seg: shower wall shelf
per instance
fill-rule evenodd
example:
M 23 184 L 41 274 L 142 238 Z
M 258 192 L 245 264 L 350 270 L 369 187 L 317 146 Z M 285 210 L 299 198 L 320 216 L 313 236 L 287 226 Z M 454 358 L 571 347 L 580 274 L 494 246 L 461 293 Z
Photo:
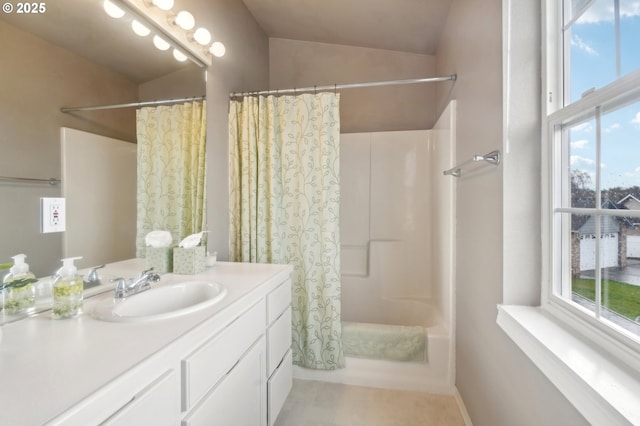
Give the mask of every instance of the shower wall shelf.
M 48 184 L 53 186 L 58 184 L 62 182 L 61 180 L 54 178 L 44 179 L 32 178 L 14 177 L 0 176 L 0 182 L 13 182 L 17 183 L 38 184 Z
M 461 164 L 454 167 L 443 172 L 444 175 L 451 175 L 455 177 L 459 177 L 462 175 L 462 171 L 463 167 L 471 163 L 484 162 L 496 166 L 500 164 L 501 160 L 501 154 L 499 150 L 495 150 L 483 155 L 474 155 L 471 159 L 466 161 Z

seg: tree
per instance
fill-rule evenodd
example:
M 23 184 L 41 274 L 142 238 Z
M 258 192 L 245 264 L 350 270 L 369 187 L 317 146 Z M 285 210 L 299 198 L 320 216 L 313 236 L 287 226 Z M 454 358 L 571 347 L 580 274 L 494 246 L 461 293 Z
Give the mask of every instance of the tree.
M 589 173 L 585 171 L 577 169 L 572 169 L 571 174 L 571 207 L 580 207 L 584 208 L 595 207 L 595 191 L 591 189 L 592 183 L 591 177 Z

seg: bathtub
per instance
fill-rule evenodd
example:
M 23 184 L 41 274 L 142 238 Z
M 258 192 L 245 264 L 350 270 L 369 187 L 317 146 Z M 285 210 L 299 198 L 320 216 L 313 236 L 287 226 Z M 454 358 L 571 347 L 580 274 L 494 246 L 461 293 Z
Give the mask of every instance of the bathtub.
M 345 358 L 345 368 L 331 371 L 317 370 L 294 366 L 294 378 L 306 380 L 315 380 L 354 385 L 447 394 L 455 394 L 454 375 L 454 367 L 452 361 L 453 343 L 451 339 L 449 327 L 441 320 L 436 310 L 427 301 L 413 300 L 393 300 L 386 303 L 387 309 L 373 311 L 383 316 L 390 315 L 394 320 L 382 321 L 380 316 L 367 321 L 351 316 L 344 318 L 350 321 L 403 325 L 423 325 L 426 334 L 427 348 L 426 362 L 407 362 L 349 357 Z M 391 316 L 396 310 L 404 312 L 402 316 Z M 400 321 L 399 318 L 410 319 L 410 321 Z M 416 324 L 415 319 L 420 319 L 421 324 Z M 400 324 L 400 322 L 412 322 L 405 324 Z

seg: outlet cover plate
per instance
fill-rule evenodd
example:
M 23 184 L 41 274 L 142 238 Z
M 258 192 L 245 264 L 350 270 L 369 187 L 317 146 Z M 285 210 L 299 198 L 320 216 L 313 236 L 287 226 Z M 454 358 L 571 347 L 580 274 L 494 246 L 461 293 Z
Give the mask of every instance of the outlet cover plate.
M 41 197 L 41 229 L 42 233 L 64 232 L 66 228 L 66 219 L 65 198 L 59 198 Z

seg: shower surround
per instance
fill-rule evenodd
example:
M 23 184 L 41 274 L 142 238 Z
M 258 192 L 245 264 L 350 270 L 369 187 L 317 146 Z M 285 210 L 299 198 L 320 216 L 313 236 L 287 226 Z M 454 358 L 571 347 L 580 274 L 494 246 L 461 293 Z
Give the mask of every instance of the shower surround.
M 350 325 L 354 323 L 381 324 L 381 331 L 393 327 L 419 326 L 424 327 L 427 353 L 424 362 L 403 362 L 347 356 L 346 369 L 320 373 L 296 368 L 296 377 L 372 386 L 449 393 L 454 393 L 453 298 L 454 180 L 441 173 L 453 165 L 455 140 L 455 102 L 451 101 L 432 130 L 341 134 L 341 213 L 342 319 Z

